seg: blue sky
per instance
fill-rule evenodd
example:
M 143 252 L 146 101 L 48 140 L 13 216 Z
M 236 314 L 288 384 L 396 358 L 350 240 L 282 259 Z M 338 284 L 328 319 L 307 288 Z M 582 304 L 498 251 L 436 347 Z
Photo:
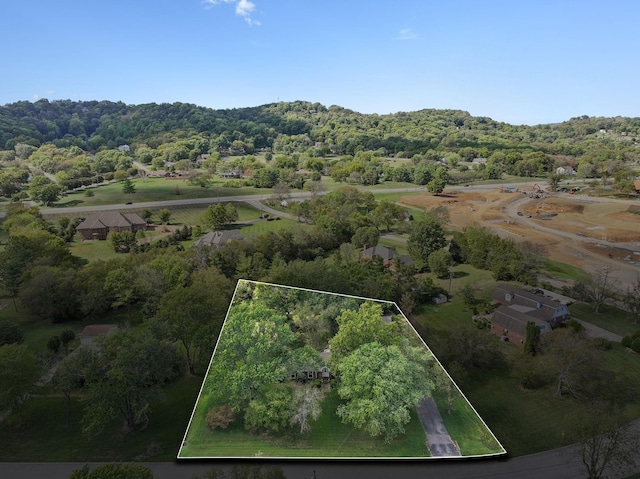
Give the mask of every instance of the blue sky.
M 113 0 L 98 2 L 83 0 L 3 0 L 0 4 L 0 36 L 2 67 L 0 78 L 0 104 L 42 98 L 55 99 L 123 101 L 127 104 L 185 102 L 215 108 L 256 106 L 277 101 L 303 100 L 346 107 L 360 112 L 383 114 L 432 108 L 452 108 L 514 124 L 556 123 L 577 116 L 640 116 L 640 36 L 637 30 L 640 0 L 374 0 Z

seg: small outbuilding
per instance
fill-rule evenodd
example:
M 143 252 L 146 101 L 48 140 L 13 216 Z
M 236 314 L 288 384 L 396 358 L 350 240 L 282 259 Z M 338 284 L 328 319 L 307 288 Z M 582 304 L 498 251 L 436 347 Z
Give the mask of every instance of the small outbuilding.
M 81 346 L 92 347 L 96 347 L 96 339 L 101 336 L 113 334 L 119 327 L 115 324 L 93 324 L 85 327 L 80 334 L 80 342 Z

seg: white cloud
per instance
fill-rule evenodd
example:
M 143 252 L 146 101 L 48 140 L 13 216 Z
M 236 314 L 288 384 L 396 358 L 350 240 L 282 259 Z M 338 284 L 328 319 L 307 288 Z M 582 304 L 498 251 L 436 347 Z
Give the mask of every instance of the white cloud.
M 254 3 L 249 0 L 203 0 L 203 2 L 206 6 L 206 8 L 211 8 L 216 5 L 223 3 L 230 3 L 235 5 L 235 13 L 243 18 L 249 25 L 254 26 L 260 26 L 262 23 L 252 18 L 252 14 L 254 13 L 256 6 Z
M 411 40 L 417 38 L 417 36 L 413 31 L 413 30 L 409 28 L 405 28 L 400 30 L 400 31 L 396 37 L 397 40 Z
M 33 97 L 36 101 L 37 100 L 41 97 L 37 94 L 34 94 Z
M 46 90 L 44 93 L 48 95 L 53 95 L 55 93 L 54 90 Z

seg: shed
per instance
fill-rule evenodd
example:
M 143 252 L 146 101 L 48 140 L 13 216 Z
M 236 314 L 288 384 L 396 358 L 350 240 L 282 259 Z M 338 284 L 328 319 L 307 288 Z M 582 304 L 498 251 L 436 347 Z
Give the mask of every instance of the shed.
M 113 334 L 119 327 L 115 324 L 93 324 L 85 327 L 80 334 L 80 342 L 81 346 L 94 347 L 96 346 L 95 341 L 100 336 Z

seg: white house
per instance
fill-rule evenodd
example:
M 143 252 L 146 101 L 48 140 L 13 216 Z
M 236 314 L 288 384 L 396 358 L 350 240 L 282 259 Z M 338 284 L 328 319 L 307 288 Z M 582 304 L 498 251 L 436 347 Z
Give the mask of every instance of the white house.
M 556 175 L 572 176 L 576 175 L 576 170 L 572 167 L 568 165 L 564 165 L 566 166 L 561 166 L 556 169 Z

